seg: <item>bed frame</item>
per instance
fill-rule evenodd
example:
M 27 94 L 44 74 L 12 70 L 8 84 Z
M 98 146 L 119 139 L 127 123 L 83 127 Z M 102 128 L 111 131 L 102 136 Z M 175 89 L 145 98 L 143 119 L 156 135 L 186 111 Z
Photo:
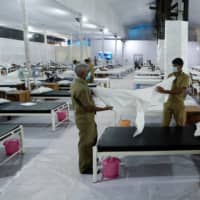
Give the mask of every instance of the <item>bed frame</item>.
M 64 111 L 68 112 L 69 114 L 69 106 L 67 103 L 63 102 L 56 102 L 55 106 L 51 106 L 53 107 L 51 109 L 47 109 L 47 111 L 43 112 L 42 113 L 39 109 L 37 110 L 31 110 L 31 106 L 30 105 L 30 110 L 20 111 L 15 111 L 15 112 L 10 109 L 6 110 L 2 110 L 0 106 L 0 116 L 11 116 L 9 117 L 15 116 L 19 116 L 17 117 L 24 116 L 49 116 L 51 117 L 51 121 L 52 129 L 54 132 L 58 126 L 63 123 L 69 120 L 67 119 L 62 120 L 64 121 L 59 121 L 59 122 L 55 119 L 57 119 L 57 112 Z M 42 108 L 42 104 L 44 105 L 50 103 L 52 103 L 52 101 L 45 101 L 43 102 L 36 102 L 36 103 L 41 105 Z M 16 106 L 20 106 L 20 103 L 18 102 L 13 102 L 4 104 L 5 105 L 13 104 Z
M 19 125 L 0 125 L 0 129 L 3 128 L 5 129 L 0 131 L 3 131 L 0 134 L 0 143 L 3 144 L 6 140 L 11 138 L 16 135 L 18 135 L 20 140 L 20 146 L 19 151 L 18 151 L 12 155 L 8 157 L 4 160 L 0 162 L 0 166 L 4 165 L 7 162 L 15 156 L 20 153 L 23 154 L 24 152 L 24 147 L 23 143 L 24 139 L 24 133 L 23 126 Z
M 103 134 L 100 138 L 96 146 L 93 147 L 93 181 L 94 183 L 98 181 L 97 173 L 101 168 L 101 161 L 107 157 L 116 157 L 121 158 L 127 156 L 145 156 L 168 155 L 177 155 L 196 154 L 200 154 L 200 139 L 194 137 L 194 133 L 197 127 L 193 126 L 189 126 L 187 127 L 180 128 L 172 127 L 167 128 L 159 127 L 145 127 L 145 128 L 142 134 L 134 138 L 133 135 L 136 129 L 137 128 L 131 128 L 111 127 L 106 129 Z

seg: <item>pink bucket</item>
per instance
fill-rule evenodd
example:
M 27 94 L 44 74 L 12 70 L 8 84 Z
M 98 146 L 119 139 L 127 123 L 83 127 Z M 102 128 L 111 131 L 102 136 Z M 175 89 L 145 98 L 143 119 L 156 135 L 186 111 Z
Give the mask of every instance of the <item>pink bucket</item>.
M 63 120 L 67 119 L 68 115 L 67 111 L 59 111 L 61 112 L 57 112 L 57 117 L 58 121 L 65 121 Z
M 18 139 L 8 139 L 10 140 L 6 140 L 3 144 L 5 148 L 6 154 L 8 156 L 10 156 L 15 153 L 19 151 L 20 147 L 20 143 Z
M 108 158 L 104 160 L 103 159 L 102 165 L 103 163 L 103 171 L 102 173 L 104 178 L 113 179 L 117 178 L 119 176 L 119 172 L 120 160 L 118 158 L 110 157 Z

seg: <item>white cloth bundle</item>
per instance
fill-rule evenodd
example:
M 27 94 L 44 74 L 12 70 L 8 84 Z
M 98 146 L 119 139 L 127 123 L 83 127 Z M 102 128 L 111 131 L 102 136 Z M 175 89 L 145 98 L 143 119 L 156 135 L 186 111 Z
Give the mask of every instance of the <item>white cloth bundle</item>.
M 37 93 L 41 94 L 39 93 L 49 92 L 53 90 L 53 89 L 46 87 L 42 87 L 44 86 L 40 87 L 36 89 L 35 89 L 30 93 L 35 94 L 39 94 Z
M 0 104 L 7 103 L 11 101 L 3 98 L 0 98 Z
M 135 90 L 113 89 L 101 88 L 97 88 L 93 89 L 95 95 L 100 99 L 107 105 L 113 106 L 113 110 L 118 114 L 125 113 L 135 116 L 136 116 L 135 122 L 137 129 L 137 131 L 134 136 L 136 136 L 142 132 L 144 127 L 145 121 L 144 122 L 145 116 L 145 112 L 149 106 L 156 105 L 163 103 L 164 103 L 167 95 L 161 94 L 157 92 L 156 91 L 156 86 L 160 86 L 166 89 L 166 90 L 170 90 L 171 88 L 172 83 L 175 78 L 176 77 L 172 77 L 152 87 L 144 89 Z

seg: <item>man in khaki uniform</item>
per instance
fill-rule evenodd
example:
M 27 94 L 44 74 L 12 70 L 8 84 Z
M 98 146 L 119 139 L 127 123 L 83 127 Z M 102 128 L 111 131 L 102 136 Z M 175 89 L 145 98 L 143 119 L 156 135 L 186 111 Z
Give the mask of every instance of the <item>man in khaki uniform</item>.
M 173 73 L 169 75 L 169 77 L 174 76 L 176 77 L 174 81 L 173 82 L 171 90 L 168 91 L 161 87 L 157 87 L 157 91 L 164 94 L 169 94 L 169 97 L 167 101 L 164 105 L 163 118 L 163 123 L 162 123 L 164 127 L 168 127 L 170 124 L 173 115 L 176 123 L 176 126 L 184 126 L 185 124 L 185 118 L 186 114 L 185 111 L 184 100 L 186 95 L 186 91 L 189 86 L 189 76 L 182 71 L 182 68 L 184 64 L 183 60 L 181 58 L 177 58 L 172 61 L 173 67 Z
M 79 165 L 80 173 L 85 174 L 92 174 L 92 147 L 96 144 L 97 140 L 97 129 L 95 121 L 95 116 L 96 112 L 101 111 L 111 110 L 113 108 L 109 106 L 103 108 L 97 107 L 96 107 L 92 97 L 92 93 L 89 89 L 87 83 L 87 79 L 88 81 L 91 77 L 90 73 L 89 66 L 84 64 L 81 64 L 76 66 L 75 71 L 78 77 L 73 84 L 71 89 L 72 101 L 75 112 L 75 120 L 77 127 L 79 130 L 79 145 L 78 143 L 79 151 Z

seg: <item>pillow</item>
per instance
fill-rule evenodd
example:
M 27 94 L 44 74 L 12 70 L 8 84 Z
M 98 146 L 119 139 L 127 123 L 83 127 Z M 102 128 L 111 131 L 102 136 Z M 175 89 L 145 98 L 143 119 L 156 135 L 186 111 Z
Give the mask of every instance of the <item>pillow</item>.
M 30 93 L 35 94 L 36 94 L 40 93 L 53 91 L 53 89 L 47 87 L 43 87 L 43 86 L 39 88 L 34 90 Z
M 3 98 L 0 98 L 0 104 L 7 103 L 11 101 Z

